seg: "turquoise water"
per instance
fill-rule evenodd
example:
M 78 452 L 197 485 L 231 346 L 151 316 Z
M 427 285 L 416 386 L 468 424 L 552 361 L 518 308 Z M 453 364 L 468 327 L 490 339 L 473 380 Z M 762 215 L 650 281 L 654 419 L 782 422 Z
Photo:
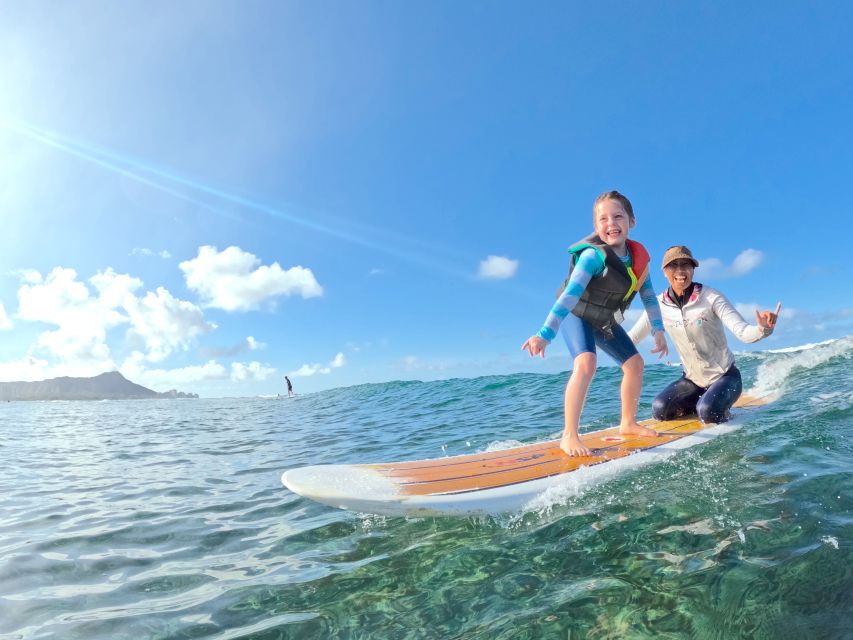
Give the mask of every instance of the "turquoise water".
M 747 385 L 781 392 L 781 399 L 765 409 L 739 417 L 740 429 L 664 461 L 633 470 L 576 495 L 567 493 L 529 512 L 476 519 L 405 519 L 362 515 L 332 509 L 292 495 L 279 484 L 280 472 L 296 466 L 337 461 L 361 462 L 453 455 L 547 438 L 560 432 L 563 376 L 523 374 L 425 383 L 415 382 L 362 385 L 284 400 L 244 399 L 164 401 L 13 403 L 0 404 L 0 638 L 122 639 L 144 638 L 853 638 L 853 443 L 853 336 L 842 340 L 796 352 L 742 355 L 737 359 Z M 595 379 L 584 417 L 584 429 L 602 428 L 617 419 L 618 370 L 602 368 Z M 676 368 L 648 366 L 641 415 L 648 415 L 653 393 L 677 376 Z

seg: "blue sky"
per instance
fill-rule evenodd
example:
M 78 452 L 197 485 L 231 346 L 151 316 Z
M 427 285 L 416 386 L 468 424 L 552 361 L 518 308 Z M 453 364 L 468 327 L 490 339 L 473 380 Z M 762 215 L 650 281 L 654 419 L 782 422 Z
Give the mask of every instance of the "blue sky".
M 704 264 L 695 279 L 717 287 L 744 310 L 784 303 L 779 329 L 758 348 L 781 348 L 853 333 L 852 288 L 843 280 L 851 222 L 853 75 L 849 3 L 577 3 L 323 2 L 3 2 L 0 31 L 0 278 L 0 380 L 20 380 L 118 370 L 146 386 L 218 396 L 277 393 L 289 373 L 298 392 L 395 379 L 424 379 L 569 369 L 567 351 L 556 340 L 545 361 L 529 359 L 518 347 L 541 326 L 567 268 L 566 247 L 591 230 L 591 202 L 604 190 L 616 188 L 632 198 L 638 221 L 631 235 L 650 248 L 657 288 L 665 282 L 657 266 L 665 247 L 684 242 Z

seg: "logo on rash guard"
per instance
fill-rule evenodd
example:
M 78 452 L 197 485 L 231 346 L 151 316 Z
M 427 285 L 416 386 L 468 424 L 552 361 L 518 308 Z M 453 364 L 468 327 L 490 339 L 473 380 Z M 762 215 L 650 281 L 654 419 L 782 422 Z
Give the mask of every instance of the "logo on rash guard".
M 704 323 L 708 322 L 708 318 L 706 313 L 702 312 L 695 320 L 686 320 L 664 321 L 665 327 L 679 328 L 693 326 L 700 327 Z

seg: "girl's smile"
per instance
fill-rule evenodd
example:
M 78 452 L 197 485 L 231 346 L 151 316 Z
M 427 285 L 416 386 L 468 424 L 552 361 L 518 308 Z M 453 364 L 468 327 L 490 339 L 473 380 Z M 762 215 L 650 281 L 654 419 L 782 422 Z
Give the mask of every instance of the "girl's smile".
M 634 224 L 629 215 L 618 201 L 611 199 L 607 199 L 600 202 L 596 207 L 594 221 L 594 228 L 600 239 L 620 254 L 624 254 L 629 230 Z

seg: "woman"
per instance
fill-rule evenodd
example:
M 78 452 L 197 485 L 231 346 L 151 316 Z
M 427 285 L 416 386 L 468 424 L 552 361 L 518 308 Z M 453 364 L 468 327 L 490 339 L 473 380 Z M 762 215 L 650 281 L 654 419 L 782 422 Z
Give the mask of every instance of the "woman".
M 728 328 L 741 342 L 750 343 L 763 339 L 773 332 L 781 306 L 780 302 L 774 312 L 755 310 L 757 326 L 749 325 L 721 292 L 693 281 L 694 269 L 700 265 L 686 246 L 678 245 L 669 248 L 664 255 L 662 267 L 670 287 L 658 296 L 664 327 L 680 356 L 683 369 L 682 377 L 665 388 L 653 401 L 653 416 L 659 420 L 670 420 L 686 415 L 696 414 L 703 423 L 719 423 L 728 420 L 729 410 L 742 392 L 741 375 L 734 363 L 734 356 L 728 347 L 723 327 Z M 648 318 L 645 314 L 628 333 L 635 344 L 649 334 L 650 326 Z

